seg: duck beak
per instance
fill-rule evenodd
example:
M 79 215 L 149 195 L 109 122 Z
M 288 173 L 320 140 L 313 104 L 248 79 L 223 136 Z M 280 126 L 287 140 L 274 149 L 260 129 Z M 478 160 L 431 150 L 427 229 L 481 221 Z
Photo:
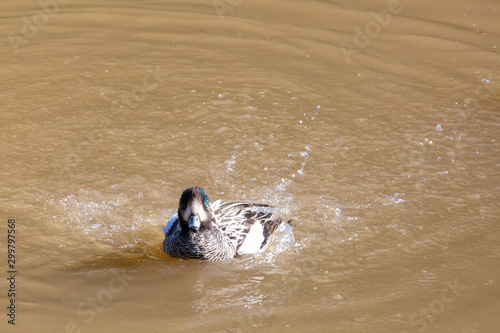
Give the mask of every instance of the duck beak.
M 198 231 L 200 227 L 200 220 L 198 216 L 196 215 L 191 215 L 189 219 L 189 229 L 192 231 Z

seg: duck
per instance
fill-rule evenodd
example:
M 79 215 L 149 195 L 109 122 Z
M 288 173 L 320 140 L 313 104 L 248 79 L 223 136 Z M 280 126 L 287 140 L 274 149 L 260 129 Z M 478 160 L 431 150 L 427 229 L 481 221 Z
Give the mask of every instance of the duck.
M 202 188 L 195 186 L 187 189 L 181 195 L 177 212 L 168 220 L 167 225 L 162 227 L 165 238 L 163 242 L 163 252 L 174 258 L 187 259 L 196 259 L 216 261 L 234 258 L 240 255 L 258 253 L 268 244 L 270 237 L 283 222 L 281 218 L 274 218 L 274 211 L 272 207 L 262 204 L 254 204 L 239 202 L 224 202 L 217 200 L 210 202 L 207 194 Z M 286 223 L 290 224 L 291 220 Z

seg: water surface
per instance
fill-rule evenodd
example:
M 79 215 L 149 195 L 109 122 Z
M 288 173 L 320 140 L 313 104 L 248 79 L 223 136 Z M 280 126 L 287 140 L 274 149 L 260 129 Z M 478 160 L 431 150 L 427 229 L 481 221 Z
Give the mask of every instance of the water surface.
M 17 307 L 16 328 L 2 320 L 2 332 L 140 332 L 466 332 L 498 332 L 500 303 L 499 148 L 499 3 L 494 1 L 316 1 L 85 1 L 73 0 L 46 6 L 33 1 L 2 2 L 1 94 L 0 193 L 2 268 L 7 261 L 7 219 L 16 219 Z M 273 204 L 284 219 L 293 218 L 295 243 L 290 244 L 278 237 L 268 253 L 216 263 L 172 259 L 161 252 L 161 227 L 176 210 L 181 191 L 192 185 L 202 186 L 211 198 Z M 6 282 L 0 295 L 5 309 L 9 301 Z

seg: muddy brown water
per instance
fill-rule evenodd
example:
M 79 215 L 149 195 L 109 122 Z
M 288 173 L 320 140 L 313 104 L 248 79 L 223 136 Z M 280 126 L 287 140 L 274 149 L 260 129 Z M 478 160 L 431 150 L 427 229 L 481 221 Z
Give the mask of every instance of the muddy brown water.
M 1 1 L 1 13 L 0 213 L 2 332 L 500 332 L 500 234 L 499 203 L 500 5 L 499 1 L 251 1 L 247 0 L 183 1 Z M 161 227 L 175 210 L 182 190 L 193 185 L 202 186 L 212 199 L 235 200 L 272 204 L 284 218 L 294 219 L 293 245 L 287 229 L 278 234 L 267 253 L 215 263 L 172 259 L 161 252 Z M 8 268 L 8 232 L 15 229 L 15 264 Z M 15 295 L 8 296 L 9 270 L 13 270 Z M 15 326 L 8 324 L 11 300 L 15 300 Z

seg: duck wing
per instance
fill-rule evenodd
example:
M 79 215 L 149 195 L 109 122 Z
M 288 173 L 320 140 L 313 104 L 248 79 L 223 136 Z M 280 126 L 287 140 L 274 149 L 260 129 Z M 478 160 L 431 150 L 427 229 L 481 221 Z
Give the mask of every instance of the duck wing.
M 173 216 L 172 215 L 168 221 L 166 226 L 162 226 L 162 230 L 164 235 L 167 236 L 167 235 L 170 231 L 180 227 L 180 225 L 178 222 L 178 213 L 175 213 Z
M 269 237 L 277 228 L 282 221 L 281 219 L 274 220 L 272 217 L 273 213 L 273 208 L 267 205 L 253 204 L 238 202 L 232 202 L 222 203 L 219 201 L 211 204 L 214 214 L 217 218 L 217 224 L 220 229 L 229 239 L 235 243 L 239 254 L 257 252 L 266 244 Z

